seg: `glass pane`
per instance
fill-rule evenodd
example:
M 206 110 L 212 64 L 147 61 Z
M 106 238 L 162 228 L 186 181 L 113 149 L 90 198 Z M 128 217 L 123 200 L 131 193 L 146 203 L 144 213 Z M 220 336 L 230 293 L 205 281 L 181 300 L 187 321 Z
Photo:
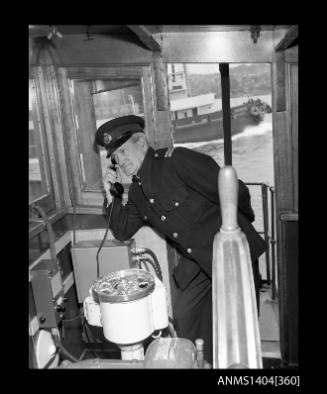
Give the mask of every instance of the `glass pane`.
M 44 153 L 43 152 L 41 141 L 40 128 L 40 122 L 37 109 L 36 95 L 35 84 L 34 80 L 30 80 L 29 83 L 29 203 L 30 203 L 46 195 L 47 193 L 47 188 L 44 167 L 44 163 L 42 158 Z
M 271 102 L 271 81 L 269 64 L 230 64 L 230 98 L 233 165 L 236 169 L 240 178 L 247 182 L 268 182 L 270 186 L 274 184 L 273 167 L 272 125 Z M 167 70 L 168 74 L 171 116 L 174 127 L 174 138 L 175 146 L 183 145 L 203 152 L 213 157 L 220 166 L 224 165 L 223 127 L 221 90 L 221 78 L 218 64 L 168 64 Z M 259 108 L 260 114 L 254 111 Z
M 96 129 L 104 123 L 112 119 L 123 116 L 134 114 L 138 116 L 144 117 L 144 108 L 142 91 L 140 82 L 139 80 L 119 81 L 114 81 L 98 80 L 93 82 L 93 102 L 96 120 Z M 108 161 L 106 158 L 106 150 L 102 147 L 100 147 L 101 166 L 102 174 L 104 174 L 108 166 Z M 130 183 L 130 179 L 121 174 L 123 183 Z

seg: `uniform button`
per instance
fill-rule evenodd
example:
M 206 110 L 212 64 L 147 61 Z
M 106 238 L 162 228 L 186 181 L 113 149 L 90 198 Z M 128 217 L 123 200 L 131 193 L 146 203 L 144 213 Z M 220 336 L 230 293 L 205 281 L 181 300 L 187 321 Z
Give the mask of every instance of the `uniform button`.
M 164 216 L 161 216 L 161 220 L 164 221 L 166 220 L 166 216 L 162 215 Z
M 189 254 L 192 253 L 192 249 L 190 248 L 188 248 L 187 251 Z
M 155 200 L 152 198 L 150 198 L 149 201 L 152 205 L 153 204 Z
M 174 234 L 173 232 L 173 237 L 176 238 L 178 237 L 178 233 L 176 231 Z
M 175 202 L 175 206 L 178 207 L 179 206 L 179 202 Z
M 146 222 L 148 219 L 148 218 L 145 214 L 144 217 L 143 217 Z
M 158 155 L 160 154 L 156 153 L 155 152 L 154 157 L 158 158 L 160 156 Z

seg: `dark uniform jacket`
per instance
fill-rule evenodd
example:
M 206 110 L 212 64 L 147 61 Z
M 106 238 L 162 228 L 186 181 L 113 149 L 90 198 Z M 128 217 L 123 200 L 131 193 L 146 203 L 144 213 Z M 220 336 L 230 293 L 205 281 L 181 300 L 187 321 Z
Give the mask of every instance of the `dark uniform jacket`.
M 175 148 L 170 158 L 164 156 L 168 148 L 156 150 L 150 147 L 137 174 L 138 179 L 129 186 L 128 201 L 125 206 L 117 197 L 113 207 L 110 222 L 110 227 L 117 239 L 123 241 L 132 237 L 139 228 L 145 224 L 149 225 L 166 238 L 186 259 L 182 259 L 183 264 L 179 264 L 175 270 L 174 275 L 181 288 L 185 287 L 201 268 L 211 278 L 212 268 L 213 240 L 221 225 L 221 217 L 218 190 L 218 174 L 220 167 L 210 156 L 182 147 Z M 266 243 L 259 235 L 251 224 L 254 220 L 254 215 L 250 202 L 249 190 L 242 181 L 239 181 L 238 218 L 238 223 L 248 240 L 252 261 L 256 260 L 266 249 Z M 110 205 L 107 209 L 109 213 Z

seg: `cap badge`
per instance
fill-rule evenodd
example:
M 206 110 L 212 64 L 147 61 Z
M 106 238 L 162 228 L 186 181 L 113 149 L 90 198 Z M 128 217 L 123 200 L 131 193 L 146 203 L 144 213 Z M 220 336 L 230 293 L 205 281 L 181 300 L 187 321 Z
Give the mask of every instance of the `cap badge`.
M 112 140 L 112 136 L 110 134 L 106 133 L 104 133 L 103 136 L 103 141 L 105 145 L 108 145 Z

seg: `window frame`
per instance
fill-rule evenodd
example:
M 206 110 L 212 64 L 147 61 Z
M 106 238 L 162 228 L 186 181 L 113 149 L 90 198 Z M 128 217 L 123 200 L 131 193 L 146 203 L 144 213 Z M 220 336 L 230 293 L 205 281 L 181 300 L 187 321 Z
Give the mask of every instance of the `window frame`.
M 53 182 L 52 180 L 49 156 L 48 143 L 48 137 L 46 134 L 46 128 L 44 118 L 44 109 L 42 105 L 40 94 L 40 86 L 39 81 L 37 77 L 34 72 L 31 72 L 29 76 L 29 83 L 31 79 L 34 81 L 35 91 L 35 108 L 32 110 L 35 111 L 37 118 L 37 124 L 36 126 L 38 130 L 40 142 L 41 152 L 38 152 L 38 156 L 41 168 L 40 167 L 41 173 L 45 175 L 45 179 L 43 180 L 46 184 L 46 194 L 41 196 L 33 201 L 29 201 L 29 205 L 30 209 L 34 204 L 42 207 L 47 214 L 52 212 L 56 208 L 55 203 Z M 31 212 L 30 217 L 31 220 L 36 217 Z
M 157 134 L 155 118 L 155 105 L 153 69 L 151 64 L 130 66 L 113 64 L 108 65 L 76 67 L 77 66 L 58 67 L 59 82 L 63 96 L 64 106 L 66 109 L 64 116 L 65 128 L 67 134 L 69 154 L 71 166 L 73 187 L 75 196 L 74 200 L 74 211 L 77 213 L 90 213 L 97 214 L 102 213 L 102 207 L 104 196 L 102 190 L 91 190 L 83 181 L 83 164 L 81 164 L 81 152 L 79 148 L 80 144 L 80 137 L 76 121 L 77 117 L 76 110 L 74 103 L 74 97 L 73 80 L 139 80 L 142 91 L 145 121 L 147 126 L 145 132 L 150 143 L 156 142 L 157 138 Z M 123 198 L 126 202 L 129 184 L 124 184 L 125 192 Z M 101 167 L 100 153 L 98 153 L 98 159 Z M 73 208 L 69 206 L 69 212 L 73 212 Z
M 33 209 L 33 204 L 43 208 L 51 224 L 52 223 L 64 216 L 68 211 L 68 207 L 70 203 L 69 184 L 67 176 L 67 168 L 64 144 L 62 106 L 61 96 L 56 67 L 52 65 L 45 65 L 43 66 L 31 66 L 29 72 L 29 79 L 35 80 L 36 93 L 36 97 L 40 119 L 40 123 L 43 141 L 44 153 L 49 189 L 47 195 L 29 203 L 29 238 L 33 237 L 45 229 L 45 223 Z

